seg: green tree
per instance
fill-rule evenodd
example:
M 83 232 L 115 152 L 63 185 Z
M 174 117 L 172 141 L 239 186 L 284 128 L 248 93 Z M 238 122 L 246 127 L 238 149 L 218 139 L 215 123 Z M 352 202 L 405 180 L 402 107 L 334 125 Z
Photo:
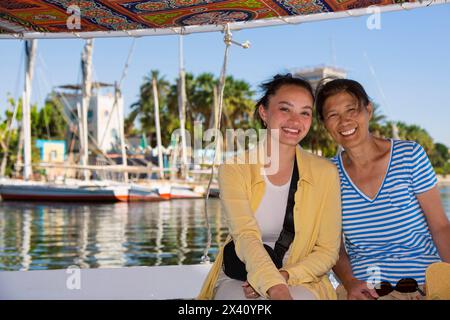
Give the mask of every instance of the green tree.
M 400 139 L 407 140 L 415 141 L 423 147 L 429 156 L 434 150 L 434 143 L 432 138 L 426 130 L 417 125 L 409 125 L 402 122 L 397 122 L 397 126 L 399 130 L 399 135 Z
M 63 107 L 61 103 L 60 99 L 57 99 L 54 93 L 51 93 L 46 100 L 44 106 L 40 110 L 37 117 L 35 130 L 36 130 L 35 136 L 40 139 L 47 139 L 64 140 L 67 133 L 67 126 L 66 121 L 62 114 Z
M 253 98 L 254 93 L 251 89 L 250 84 L 243 80 L 234 79 L 232 76 L 227 76 L 225 83 L 223 109 L 223 120 L 222 125 L 224 125 L 228 128 L 236 128 L 247 129 L 254 126 L 253 116 L 255 105 Z
M 10 97 L 8 99 L 9 108 L 5 112 L 5 119 L 1 121 L 0 128 L 0 142 L 1 162 L 6 161 L 5 176 L 9 176 L 13 174 L 15 169 L 15 165 L 18 161 L 18 156 L 21 157 L 21 162 L 23 162 L 23 140 L 20 142 L 20 133 L 22 129 L 22 101 L 20 98 L 16 101 Z M 38 121 L 39 115 L 37 105 L 32 105 L 30 109 L 31 131 L 31 135 L 32 163 L 36 163 L 40 161 L 40 156 L 38 150 L 35 145 L 36 135 L 38 128 L 37 119 Z M 13 121 L 13 115 L 16 108 L 16 112 L 15 125 Z M 18 152 L 19 146 L 22 150 L 20 154 Z M 13 126 L 11 126 L 11 122 L 13 122 Z M 20 172 L 23 169 L 19 169 Z
M 331 157 L 335 155 L 337 151 L 337 144 L 333 140 L 326 129 L 323 123 L 314 116 L 313 118 L 310 130 L 306 137 L 302 140 L 301 145 L 305 148 L 316 154 L 320 153 L 323 157 Z
M 146 134 L 150 139 L 150 141 L 156 141 L 156 137 L 154 111 L 153 87 L 152 82 L 154 76 L 157 80 L 157 86 L 161 129 L 166 131 L 173 117 L 173 113 L 167 107 L 167 97 L 170 91 L 170 84 L 162 75 L 161 77 L 158 70 L 152 70 L 149 75 L 145 76 L 144 81 L 140 88 L 140 93 L 138 101 L 134 103 L 130 106 L 131 111 L 126 120 L 126 133 L 130 134 L 136 120 L 140 121 L 140 131 Z M 162 132 L 162 141 L 165 146 L 169 143 L 170 136 Z
M 369 131 L 376 136 L 383 137 L 385 136 L 386 132 L 384 129 L 384 125 L 387 119 L 385 115 L 381 113 L 379 104 L 373 103 L 372 102 L 373 109 L 373 113 L 371 118 L 369 122 Z
M 434 146 L 434 151 L 430 156 L 430 160 L 434 167 L 440 168 L 444 168 L 448 162 L 449 160 L 449 155 L 448 151 L 449 149 L 446 145 L 439 143 L 435 143 Z

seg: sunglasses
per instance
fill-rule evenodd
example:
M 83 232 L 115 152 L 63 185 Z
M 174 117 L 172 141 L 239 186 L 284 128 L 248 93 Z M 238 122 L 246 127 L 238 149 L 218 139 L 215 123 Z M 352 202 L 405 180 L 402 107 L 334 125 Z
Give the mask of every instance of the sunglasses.
M 389 282 L 385 281 L 380 282 L 379 285 L 377 285 L 375 289 L 377 293 L 380 297 L 385 296 L 389 294 L 394 290 L 401 293 L 413 293 L 417 291 L 423 296 L 425 296 L 425 293 L 420 289 L 418 284 L 416 280 L 412 278 L 404 278 L 400 280 L 399 280 L 395 286 L 394 288 Z

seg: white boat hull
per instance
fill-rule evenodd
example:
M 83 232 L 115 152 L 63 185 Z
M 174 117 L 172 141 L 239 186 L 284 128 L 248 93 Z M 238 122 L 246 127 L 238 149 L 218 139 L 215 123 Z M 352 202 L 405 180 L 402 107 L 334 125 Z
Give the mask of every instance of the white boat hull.
M 124 186 L 106 186 L 84 185 L 62 185 L 41 183 L 29 182 L 24 181 L 20 182 L 15 181 L 13 182 L 4 182 L 0 184 L 0 194 L 3 200 L 28 201 L 55 201 L 66 202 L 64 201 L 76 202 L 80 201 L 85 202 L 93 201 L 98 202 L 113 202 L 128 201 L 128 188 Z
M 182 299 L 194 299 L 198 294 L 212 264 L 197 265 L 135 267 L 119 268 L 42 270 L 30 271 L 6 271 L 0 272 L 0 300 L 22 300 L 26 299 L 37 300 L 111 300 Z
M 136 185 L 131 185 L 129 189 L 129 197 L 128 201 L 143 201 L 147 202 L 158 201 L 168 200 L 160 195 L 158 191 L 158 189 L 144 186 Z

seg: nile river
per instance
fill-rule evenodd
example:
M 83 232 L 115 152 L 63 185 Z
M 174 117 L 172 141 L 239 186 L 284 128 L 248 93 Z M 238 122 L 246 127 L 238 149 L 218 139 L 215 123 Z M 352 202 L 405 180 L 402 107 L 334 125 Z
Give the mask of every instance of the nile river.
M 84 268 L 104 268 L 108 267 L 189 264 L 200 263 L 207 240 L 207 234 L 205 222 L 204 200 L 181 200 L 150 203 L 84 204 L 77 205 L 38 203 L 0 202 L 0 270 L 20 270 L 59 269 L 74 265 Z M 225 219 L 221 212 L 219 199 L 209 199 L 208 204 L 208 212 L 212 235 L 212 242 L 209 256 L 214 259 L 219 244 L 226 238 L 227 232 Z M 446 214 L 450 217 L 450 186 L 440 188 Z

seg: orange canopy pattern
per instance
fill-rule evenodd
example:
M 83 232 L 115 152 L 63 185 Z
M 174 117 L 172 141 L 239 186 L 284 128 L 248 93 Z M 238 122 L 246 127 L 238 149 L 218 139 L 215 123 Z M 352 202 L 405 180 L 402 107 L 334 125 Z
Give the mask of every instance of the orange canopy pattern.
M 349 0 L 201 0 L 35 0 L 0 0 L 0 34 L 24 34 L 28 32 L 49 33 L 107 31 L 119 31 L 149 29 L 169 28 L 206 25 L 223 25 L 229 23 L 251 21 L 255 20 L 336 12 L 365 8 L 372 5 L 383 6 L 415 1 L 377 0 L 367 0 L 361 1 Z M 79 19 L 78 29 L 73 30 L 74 17 Z

